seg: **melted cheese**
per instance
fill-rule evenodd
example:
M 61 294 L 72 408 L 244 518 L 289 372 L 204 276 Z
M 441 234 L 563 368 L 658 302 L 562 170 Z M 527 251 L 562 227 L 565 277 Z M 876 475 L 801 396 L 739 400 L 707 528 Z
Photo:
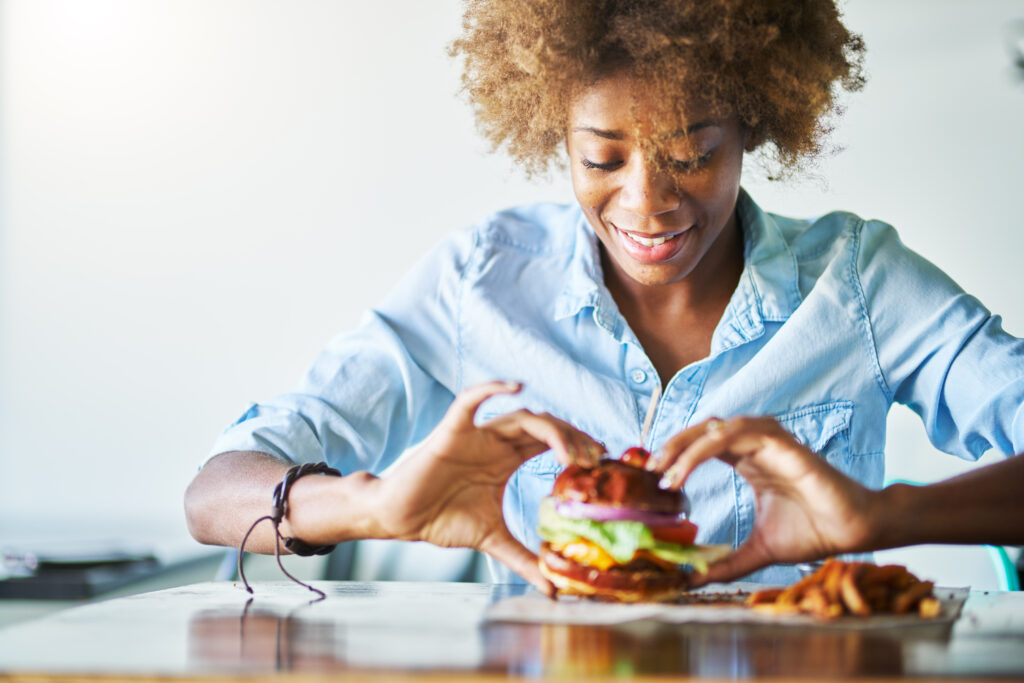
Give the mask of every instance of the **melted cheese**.
M 600 547 L 583 538 L 577 538 L 576 540 L 563 543 L 551 543 L 552 550 L 579 564 L 605 570 L 617 564 L 614 558 Z

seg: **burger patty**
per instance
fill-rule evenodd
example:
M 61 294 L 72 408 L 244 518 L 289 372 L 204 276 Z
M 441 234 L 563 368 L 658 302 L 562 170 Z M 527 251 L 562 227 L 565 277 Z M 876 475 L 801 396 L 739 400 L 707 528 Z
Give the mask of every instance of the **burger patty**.
M 569 465 L 555 480 L 551 495 L 560 500 L 627 508 L 678 516 L 683 510 L 684 500 L 681 491 L 661 489 L 659 485 L 660 475 L 613 459 L 604 459 L 595 468 L 583 468 L 577 465 Z
M 603 570 L 579 564 L 552 550 L 547 542 L 541 544 L 540 561 L 551 572 L 564 577 L 575 583 L 585 584 L 593 589 L 595 595 L 605 594 L 609 597 L 618 599 L 621 593 L 634 593 L 640 596 L 657 596 L 685 591 L 688 586 L 688 574 L 681 569 L 668 570 L 654 562 L 644 559 L 636 559 L 624 565 L 619 565 Z

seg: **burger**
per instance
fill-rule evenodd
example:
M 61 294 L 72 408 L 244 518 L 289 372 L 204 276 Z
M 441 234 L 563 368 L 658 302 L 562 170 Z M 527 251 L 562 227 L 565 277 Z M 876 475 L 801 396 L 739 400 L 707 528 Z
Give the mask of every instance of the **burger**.
M 539 560 L 540 571 L 555 587 L 558 593 L 621 602 L 670 601 L 688 589 L 690 571 L 705 572 L 708 564 L 730 550 L 728 546 L 694 546 L 697 527 L 686 518 L 684 493 L 659 488 L 660 475 L 643 468 L 649 454 L 641 448 L 631 448 L 618 460 L 605 458 L 592 468 L 570 465 L 556 478 L 551 495 L 542 501 L 539 514 L 539 533 L 542 539 Z

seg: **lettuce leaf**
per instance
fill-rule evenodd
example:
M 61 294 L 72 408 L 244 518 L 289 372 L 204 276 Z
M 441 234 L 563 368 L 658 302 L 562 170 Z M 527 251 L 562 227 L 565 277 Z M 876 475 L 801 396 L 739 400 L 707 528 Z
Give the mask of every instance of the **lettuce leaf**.
M 721 557 L 730 550 L 730 546 L 687 546 L 656 540 L 647 526 L 640 522 L 632 521 L 611 521 L 601 522 L 584 519 L 571 519 L 559 515 L 555 509 L 555 501 L 551 498 L 545 498 L 541 503 L 539 511 L 539 535 L 548 542 L 563 543 L 583 538 L 599 546 L 621 564 L 627 564 L 640 549 L 646 550 L 660 558 L 678 565 L 688 565 L 700 572 L 705 572 L 709 563 Z

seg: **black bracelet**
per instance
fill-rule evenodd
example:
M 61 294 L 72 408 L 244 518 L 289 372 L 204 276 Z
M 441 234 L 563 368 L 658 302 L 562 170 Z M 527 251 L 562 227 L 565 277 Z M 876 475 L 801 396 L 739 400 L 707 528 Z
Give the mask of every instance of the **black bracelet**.
M 248 538 L 257 525 L 266 520 L 270 520 L 274 528 L 275 538 L 274 554 L 279 568 L 288 578 L 324 598 L 327 596 L 321 591 L 291 575 L 282 564 L 280 557 L 280 547 L 282 543 L 289 551 L 300 556 L 323 555 L 332 551 L 337 546 L 333 545 L 312 546 L 298 538 L 281 536 L 279 529 L 280 522 L 288 515 L 288 496 L 294 482 L 307 474 L 322 474 L 341 477 L 341 471 L 330 467 L 324 462 L 296 465 L 288 469 L 282 481 L 273 490 L 273 506 L 271 514 L 261 517 L 254 522 L 244 536 L 239 548 L 238 559 L 238 573 L 247 592 L 253 594 L 253 590 L 245 578 L 243 567 L 244 548 Z

